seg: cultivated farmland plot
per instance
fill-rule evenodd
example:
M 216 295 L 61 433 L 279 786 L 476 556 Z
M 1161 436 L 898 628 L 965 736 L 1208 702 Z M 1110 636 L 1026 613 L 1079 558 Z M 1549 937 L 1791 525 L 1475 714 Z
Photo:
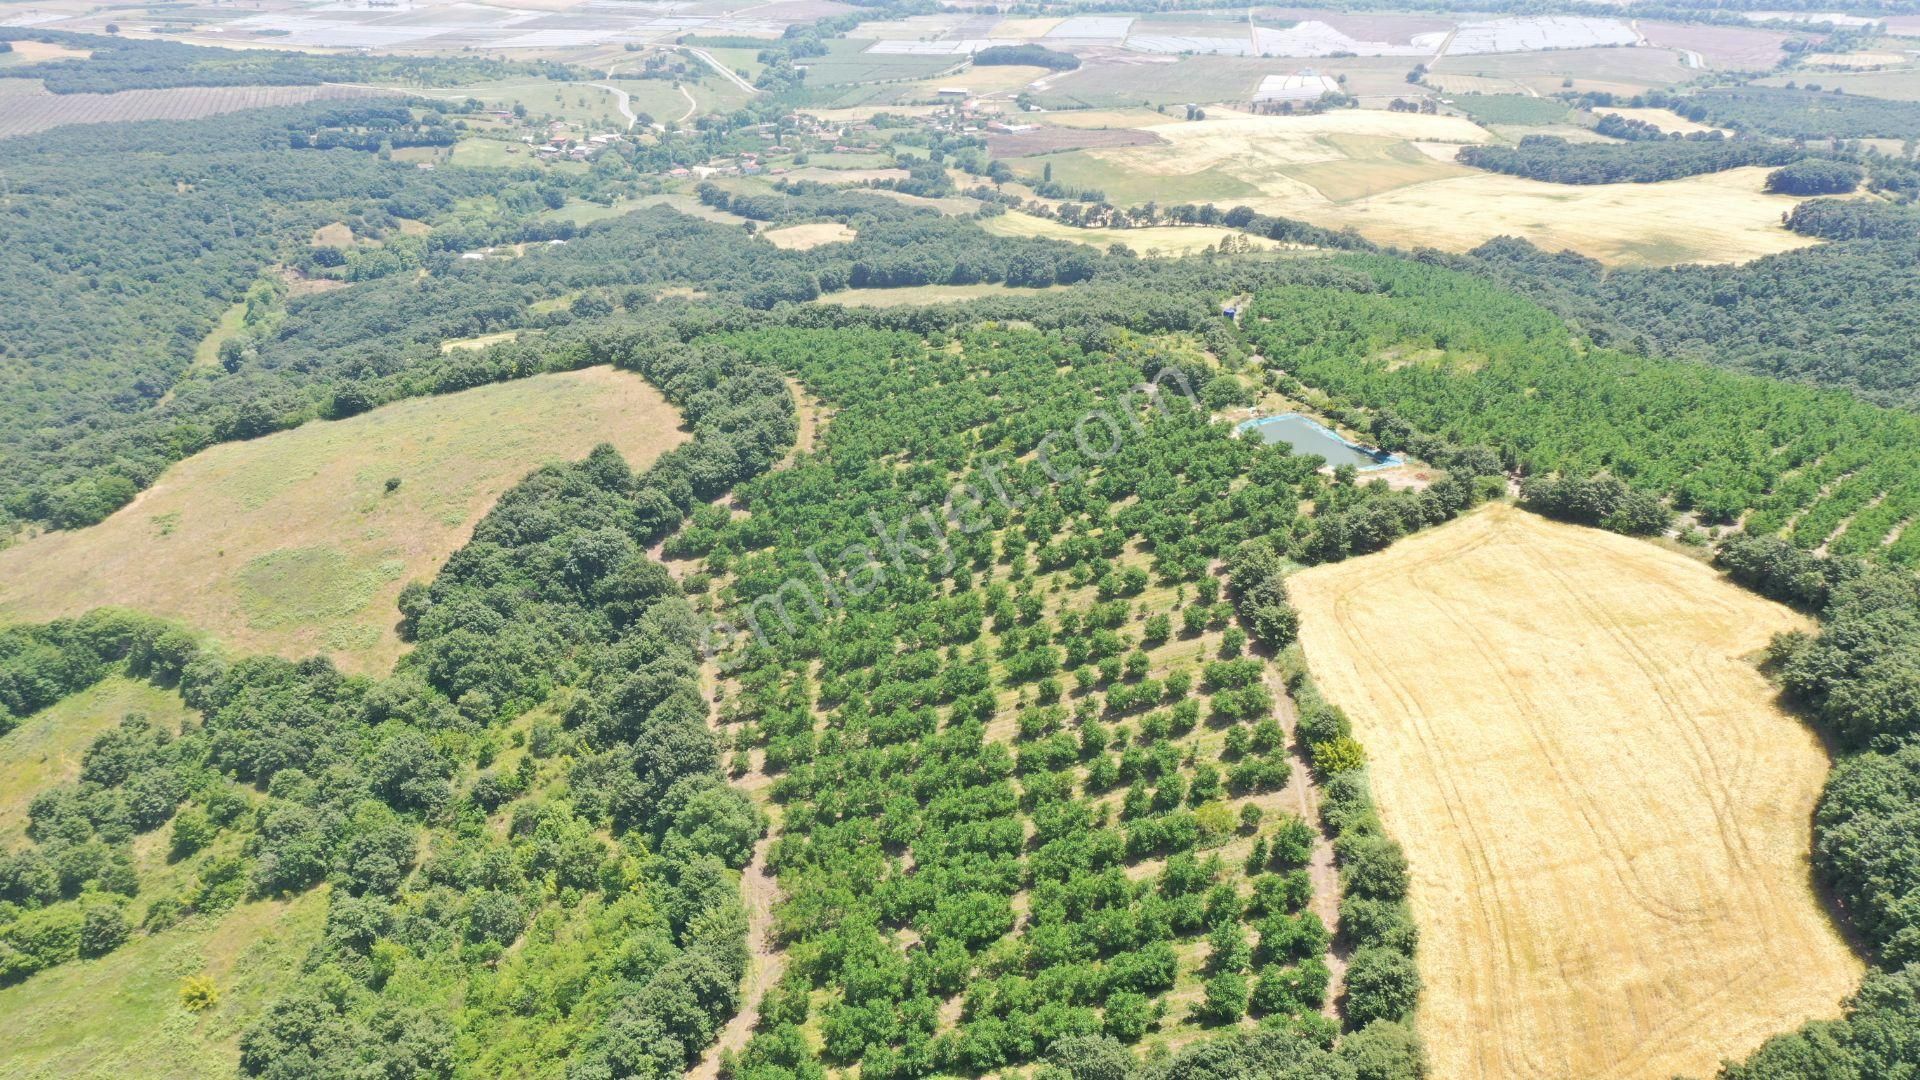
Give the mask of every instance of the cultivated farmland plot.
M 333 85 L 271 87 L 193 87 L 133 90 L 109 94 L 0 93 L 0 138 L 29 134 L 68 124 L 148 120 L 184 120 L 247 109 L 304 104 L 312 101 L 387 96 L 405 91 Z
M 1366 558 L 1309 569 L 1289 580 L 1307 657 L 1328 697 L 1348 710 L 1365 746 L 1387 829 L 1409 849 L 1425 991 L 1418 1015 L 1438 1079 L 1701 1076 L 1808 1018 L 1834 1016 L 1862 970 L 1810 888 L 1810 817 L 1829 764 L 1813 733 L 1775 704 L 1775 692 L 1744 657 L 1806 620 L 1731 584 L 1694 559 L 1613 534 L 1561 525 L 1498 504 Z

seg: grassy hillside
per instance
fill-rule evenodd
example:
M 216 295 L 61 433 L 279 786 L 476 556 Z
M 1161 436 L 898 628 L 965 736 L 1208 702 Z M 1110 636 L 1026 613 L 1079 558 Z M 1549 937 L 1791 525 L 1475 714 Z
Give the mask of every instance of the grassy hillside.
M 507 487 L 545 461 L 579 458 L 597 442 L 611 442 L 638 469 L 684 440 L 677 413 L 638 376 L 598 367 L 399 403 L 356 417 L 215 447 L 172 468 L 149 491 L 102 523 L 82 530 L 48 533 L 0 553 L 0 612 L 14 622 L 68 616 L 102 605 L 124 606 L 186 621 L 239 650 L 297 657 L 323 652 L 351 671 L 383 672 L 400 653 L 394 601 L 406 580 L 430 577 Z
M 218 916 L 199 916 L 156 936 L 139 936 L 124 947 L 98 959 L 70 963 L 0 991 L 0 1077 L 9 1080 L 115 1080 L 132 1076 L 148 1080 L 190 1080 L 233 1075 L 238 1061 L 238 1036 L 295 977 L 310 947 L 319 940 L 328 906 L 324 889 L 291 899 L 247 901 Z M 180 1004 L 181 980 L 195 976 L 211 978 L 221 997 L 213 1008 L 194 1014 Z
M 115 675 L 24 720 L 0 738 L 0 852 L 18 847 L 24 842 L 28 806 L 34 796 L 54 784 L 70 781 L 78 775 L 83 754 L 94 739 L 129 713 L 143 713 L 157 725 L 177 732 L 189 712 L 178 695 L 138 680 Z

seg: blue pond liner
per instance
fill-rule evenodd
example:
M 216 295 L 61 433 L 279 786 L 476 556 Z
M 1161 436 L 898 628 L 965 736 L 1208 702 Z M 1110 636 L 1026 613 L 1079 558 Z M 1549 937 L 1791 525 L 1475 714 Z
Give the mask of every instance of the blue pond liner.
M 1351 443 L 1318 421 L 1299 413 L 1286 413 L 1243 421 L 1235 427 L 1238 432 L 1254 432 L 1268 445 L 1283 443 L 1296 453 L 1321 456 L 1330 466 L 1351 465 L 1361 471 L 1390 467 L 1405 463 L 1401 457 L 1373 450 Z

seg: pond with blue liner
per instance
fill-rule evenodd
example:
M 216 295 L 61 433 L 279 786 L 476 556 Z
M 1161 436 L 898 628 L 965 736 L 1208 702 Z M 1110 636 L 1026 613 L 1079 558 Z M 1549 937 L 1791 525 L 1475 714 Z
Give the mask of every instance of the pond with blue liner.
M 1284 443 L 1295 453 L 1320 456 L 1331 466 L 1351 465 L 1359 470 L 1377 469 L 1402 464 L 1404 460 L 1397 456 L 1367 449 L 1349 442 L 1328 427 L 1300 413 L 1286 413 L 1243 421 L 1235 428 L 1239 433 L 1254 432 L 1268 445 Z

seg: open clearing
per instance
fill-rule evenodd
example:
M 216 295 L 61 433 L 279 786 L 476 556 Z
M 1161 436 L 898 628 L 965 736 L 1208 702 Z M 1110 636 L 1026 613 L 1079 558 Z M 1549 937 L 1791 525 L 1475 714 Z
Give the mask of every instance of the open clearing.
M 805 250 L 831 243 L 853 241 L 857 235 L 856 230 L 840 222 L 795 225 L 768 231 L 760 234 L 777 248 L 791 250 Z
M 1156 226 L 1120 229 L 1075 227 L 1055 220 L 1018 213 L 1010 213 L 982 219 L 979 223 L 983 229 L 996 235 L 1038 237 L 1084 244 L 1104 249 L 1115 244 L 1123 244 L 1139 255 L 1186 255 L 1216 247 L 1227 237 L 1246 240 L 1252 247 L 1265 249 L 1281 246 L 1273 241 L 1219 226 Z
M 887 307 L 964 302 L 987 297 L 1010 296 L 1027 296 L 1064 287 L 1022 288 L 996 283 L 965 285 L 929 285 L 879 289 L 852 289 L 826 294 L 820 298 L 820 302 L 860 307 Z
M 68 962 L 0 992 L 0 1080 L 66 1080 L 70 1078 L 140 1077 L 144 1080 L 194 1080 L 237 1073 L 239 1036 L 259 1013 L 287 988 L 324 927 L 327 905 L 324 886 L 290 900 L 245 901 L 219 917 L 196 917 L 154 936 L 136 934 L 126 945 L 98 959 Z M 221 995 L 218 1005 L 202 1014 L 191 1014 L 179 1004 L 179 984 L 185 977 L 203 974 L 213 979 Z
M 1616 115 L 1624 119 L 1650 124 L 1662 131 L 1671 134 L 1689 134 L 1719 131 L 1731 136 L 1732 132 L 1690 120 L 1667 109 L 1647 107 L 1638 108 L 1617 107 L 1613 108 L 1597 108 L 1592 111 L 1597 115 Z
M 0 852 L 24 847 L 29 805 L 33 797 L 50 786 L 77 778 L 84 753 L 98 735 L 118 724 L 127 713 L 143 713 L 157 726 L 177 732 L 189 711 L 178 695 L 137 680 L 115 675 L 24 720 L 0 739 Z
M 1811 731 L 1775 705 L 1773 689 L 1743 657 L 1808 620 L 1732 585 L 1693 558 L 1637 540 L 1548 521 L 1498 504 L 1364 558 L 1304 571 L 1289 580 L 1308 659 L 1328 697 L 1348 710 L 1365 747 L 1387 829 L 1408 848 L 1425 991 L 1417 1015 L 1439 1080 L 1565 1077 L 1653 1080 L 1679 1074 L 1700 1076 L 1809 1018 L 1835 1016 L 1863 970 L 1827 916 L 1809 881 L 1810 819 L 1829 761 Z
M 1570 249 L 1613 264 L 1666 265 L 1685 262 L 1732 263 L 1809 245 L 1811 240 L 1785 230 L 1780 220 L 1800 199 L 1764 193 L 1765 168 L 1738 169 L 1655 184 L 1560 185 L 1468 169 L 1436 155 L 1437 145 L 1487 142 L 1494 136 L 1463 117 L 1348 111 L 1301 117 L 1253 116 L 1221 110 L 1203 122 L 1170 122 L 1149 128 L 1165 145 L 1089 149 L 1048 156 L 1056 181 L 1100 189 L 1116 204 L 1199 202 L 1238 205 L 1331 228 L 1353 227 L 1376 242 L 1464 251 L 1498 235 L 1522 236 L 1549 250 Z
M 1818 84 L 1827 89 L 1840 88 L 1847 94 L 1881 98 L 1899 101 L 1920 101 L 1920 67 L 1881 71 L 1855 72 L 1822 72 L 1817 77 Z M 1783 86 L 1796 80 L 1815 81 L 1803 73 L 1793 76 L 1779 76 L 1757 81 L 1759 86 Z
M 99 525 L 76 531 L 47 533 L 0 552 L 0 614 L 11 620 L 44 620 L 113 604 L 184 620 L 240 650 L 298 657 L 325 651 L 349 671 L 384 672 L 402 650 L 394 629 L 396 596 L 408 579 L 429 579 L 505 489 L 546 461 L 580 459 L 598 442 L 611 442 L 638 470 L 685 439 L 678 415 L 651 386 L 632 374 L 599 367 L 397 403 L 348 420 L 316 423 L 251 441 L 220 445 L 170 468 L 150 490 Z M 384 490 L 389 477 L 401 480 L 395 491 Z

